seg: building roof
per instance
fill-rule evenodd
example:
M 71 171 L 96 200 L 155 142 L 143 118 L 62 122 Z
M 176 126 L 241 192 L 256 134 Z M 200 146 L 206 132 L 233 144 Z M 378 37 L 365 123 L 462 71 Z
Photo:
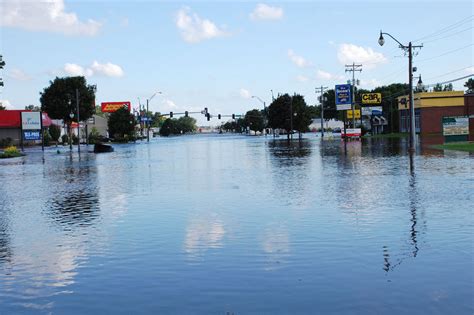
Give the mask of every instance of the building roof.
M 20 128 L 21 126 L 21 112 L 32 112 L 29 110 L 0 110 L 0 128 Z M 50 118 L 47 114 L 48 113 L 42 113 L 42 117 L 43 127 L 48 127 L 52 124 L 52 120 Z

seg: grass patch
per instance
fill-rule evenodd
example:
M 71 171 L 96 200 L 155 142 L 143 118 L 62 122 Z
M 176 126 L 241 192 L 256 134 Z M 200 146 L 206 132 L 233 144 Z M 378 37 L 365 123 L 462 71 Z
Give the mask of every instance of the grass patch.
M 437 149 L 442 150 L 455 150 L 469 152 L 474 152 L 474 142 L 451 142 L 453 143 L 447 143 L 438 145 L 434 145 L 431 147 Z
M 14 146 L 10 146 L 6 148 L 5 148 L 3 153 L 0 154 L 0 158 L 10 158 L 22 156 L 22 153 Z
M 387 134 L 383 134 L 369 135 L 364 135 L 363 138 L 405 138 L 409 137 L 409 133 L 391 133 Z

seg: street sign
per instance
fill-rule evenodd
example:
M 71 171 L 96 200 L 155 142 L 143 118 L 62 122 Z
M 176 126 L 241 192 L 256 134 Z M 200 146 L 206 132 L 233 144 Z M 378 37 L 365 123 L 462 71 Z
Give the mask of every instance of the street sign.
M 23 131 L 23 139 L 26 140 L 40 140 L 41 138 L 41 134 L 39 130 L 34 130 L 36 131 Z
M 335 98 L 337 110 L 346 110 L 351 108 L 351 104 L 352 100 L 351 95 L 351 85 L 349 84 L 345 84 L 341 85 L 336 85 L 335 88 Z
M 364 116 L 381 115 L 382 115 L 382 106 L 366 106 L 368 107 L 363 107 L 361 108 L 363 117 Z
M 367 94 L 362 94 L 362 103 L 365 104 L 380 104 L 382 100 L 382 96 L 381 93 L 365 93 Z
M 353 117 L 353 111 L 351 110 L 347 110 L 346 115 L 347 113 L 347 119 L 352 119 Z M 361 115 L 359 114 L 361 114 L 360 110 L 356 109 L 358 110 L 354 110 L 355 114 L 355 118 L 358 119 L 360 119 Z

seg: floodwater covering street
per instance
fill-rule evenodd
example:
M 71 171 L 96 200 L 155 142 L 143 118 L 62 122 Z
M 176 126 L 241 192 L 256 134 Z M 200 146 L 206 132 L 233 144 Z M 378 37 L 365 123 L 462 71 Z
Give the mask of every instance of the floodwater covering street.
M 474 155 L 462 152 L 419 149 L 411 161 L 404 140 L 375 139 L 359 142 L 323 141 L 312 134 L 289 144 L 284 138 L 220 135 L 199 135 L 154 139 L 134 144 L 113 145 L 116 152 L 96 155 L 83 148 L 79 157 L 76 146 L 70 155 L 68 147 L 49 147 L 44 154 L 37 148 L 26 149 L 26 157 L 0 160 L 0 314 L 362 314 L 474 314 L 473 217 Z

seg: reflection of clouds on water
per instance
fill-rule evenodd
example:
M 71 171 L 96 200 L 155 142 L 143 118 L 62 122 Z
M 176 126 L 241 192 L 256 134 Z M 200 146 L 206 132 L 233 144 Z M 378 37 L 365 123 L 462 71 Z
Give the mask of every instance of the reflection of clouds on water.
M 223 223 L 217 217 L 213 217 L 209 218 L 202 218 L 192 219 L 186 229 L 184 245 L 185 252 L 192 257 L 198 256 L 206 251 L 206 250 L 220 248 L 223 246 L 223 240 L 226 232 Z
M 290 242 L 288 230 L 286 226 L 274 224 L 266 228 L 261 236 L 261 245 L 263 250 L 265 254 L 265 264 L 264 269 L 268 271 L 275 270 L 279 268 L 285 261 L 289 254 L 290 250 Z

